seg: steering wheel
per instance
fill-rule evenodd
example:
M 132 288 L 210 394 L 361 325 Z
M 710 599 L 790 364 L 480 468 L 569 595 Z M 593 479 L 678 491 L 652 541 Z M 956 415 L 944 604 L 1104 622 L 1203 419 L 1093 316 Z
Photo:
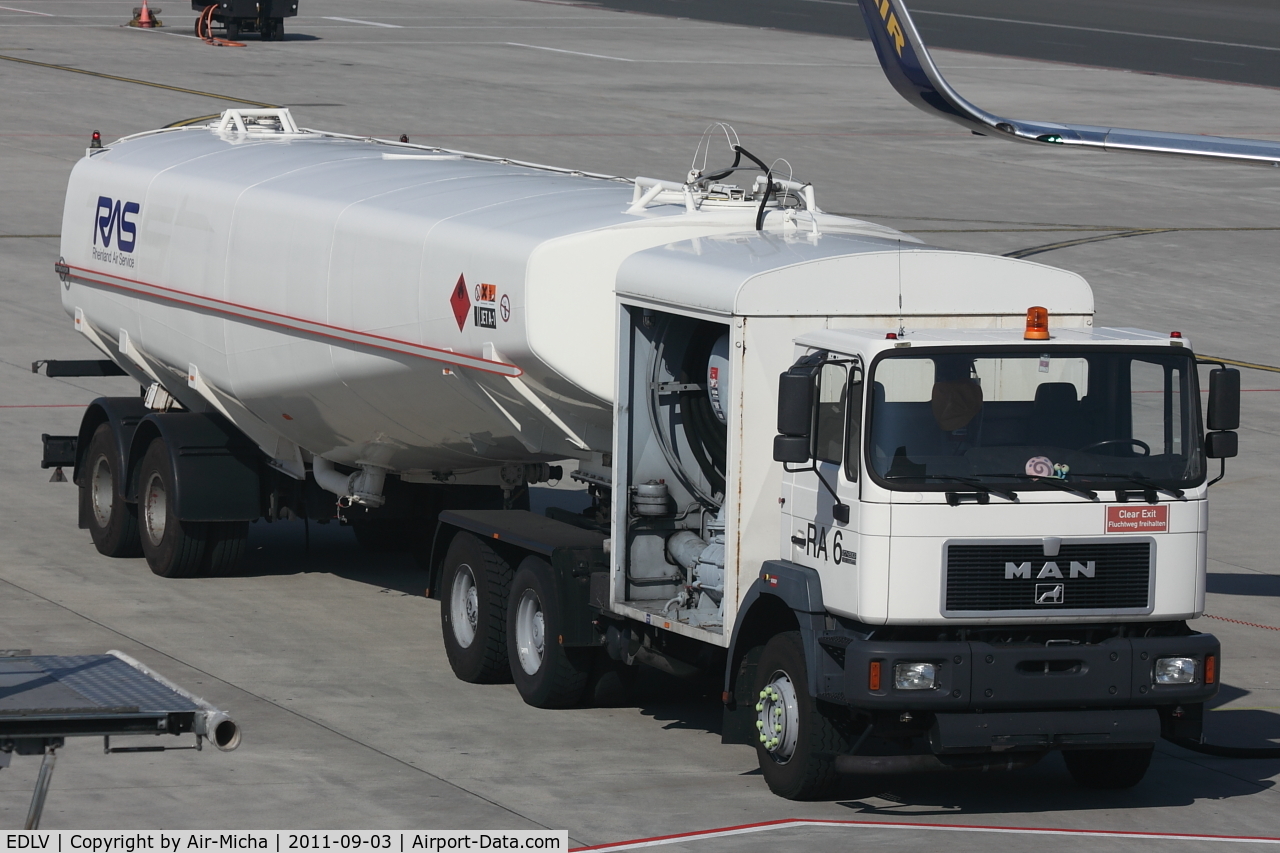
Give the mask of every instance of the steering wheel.
M 1143 450 L 1143 456 L 1151 456 L 1151 449 L 1149 445 L 1141 440 L 1134 438 L 1115 438 L 1094 442 L 1078 449 L 1081 451 L 1087 451 L 1109 445 L 1118 444 L 1127 444 L 1139 447 Z

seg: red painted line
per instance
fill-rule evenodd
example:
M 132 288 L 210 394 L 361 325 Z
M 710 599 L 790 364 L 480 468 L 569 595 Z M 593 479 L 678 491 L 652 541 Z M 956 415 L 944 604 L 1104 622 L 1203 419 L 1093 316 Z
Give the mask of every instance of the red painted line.
M 82 275 L 68 276 L 79 282 L 98 285 L 146 297 L 156 298 L 261 324 L 285 328 L 312 336 L 342 341 L 349 344 L 437 361 L 504 376 L 517 377 L 524 373 L 517 365 L 480 358 L 373 333 L 349 329 L 202 295 L 194 294 L 78 266 L 66 265 L 67 269 L 111 278 L 140 287 L 131 287 Z M 355 339 L 346 335 L 378 340 L 424 352 L 406 352 L 394 346 L 383 346 L 368 341 Z M 499 370 L 477 366 L 481 364 L 507 369 Z M 273 321 L 257 314 L 280 319 Z M 326 332 L 306 327 L 331 330 Z M 251 311 L 255 314 L 246 314 L 241 311 Z
M 1035 835 L 1108 837 L 1115 838 L 1188 841 L 1214 841 L 1228 843 L 1257 843 L 1280 844 L 1280 837 L 1212 835 L 1156 832 L 1115 831 L 1091 829 L 1045 828 L 952 824 L 806 819 L 782 819 L 757 823 L 572 848 L 572 853 L 584 853 L 588 851 L 617 851 L 661 846 L 699 839 L 709 839 L 799 827 L 868 828 L 908 830 L 997 833 Z
M 1262 624 L 1254 623 L 1205 613 L 1201 614 L 1207 618 L 1219 620 L 1246 626 L 1276 631 L 1280 631 L 1280 627 L 1271 626 Z
M 39 408 L 59 408 L 68 407 L 83 408 L 89 404 L 21 404 L 19 405 L 0 405 L 0 409 L 16 409 Z

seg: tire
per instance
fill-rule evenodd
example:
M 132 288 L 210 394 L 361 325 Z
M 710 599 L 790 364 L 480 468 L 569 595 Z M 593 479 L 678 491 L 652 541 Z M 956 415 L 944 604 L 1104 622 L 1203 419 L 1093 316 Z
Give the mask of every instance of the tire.
M 541 558 L 530 556 L 523 560 L 512 581 L 507 616 L 507 643 L 511 674 L 518 691 L 527 704 L 541 708 L 562 708 L 577 704 L 582 698 L 590 674 L 594 648 L 566 648 L 558 640 L 564 629 L 564 617 L 560 614 L 554 575 L 549 564 Z
M 285 41 L 284 18 L 271 18 L 272 28 L 272 37 L 274 41 Z
M 122 492 L 123 463 L 119 456 L 114 433 L 109 423 L 103 423 L 94 431 L 86 452 L 83 485 L 79 486 L 80 514 L 87 524 L 94 544 L 99 553 L 109 557 L 137 557 L 143 554 L 139 534 L 137 506 L 118 497 Z
M 246 553 L 249 521 L 231 521 L 229 522 L 214 522 L 206 524 L 206 539 L 205 552 L 199 575 L 206 577 L 229 577 L 235 574 Z
M 1150 764 L 1154 747 L 1104 750 L 1064 750 L 1062 754 L 1068 770 L 1076 783 L 1086 788 L 1115 790 L 1134 787 L 1142 780 Z
M 509 565 L 489 546 L 472 534 L 459 532 L 454 537 L 446 554 L 441 579 L 441 626 L 446 653 L 453 672 L 462 681 L 479 684 L 510 683 L 511 677 L 507 654 L 506 630 L 507 618 L 507 597 L 513 573 Z
M 226 40 L 234 41 L 240 36 L 240 26 L 237 20 L 230 19 L 224 22 L 225 36 Z
M 799 631 L 776 634 L 765 645 L 758 664 L 752 695 L 757 697 L 757 728 L 760 734 L 756 747 L 761 770 L 771 792 L 792 801 L 820 799 L 833 793 L 840 780 L 834 766 L 834 756 L 848 750 L 846 729 L 819 707 L 817 700 L 809 695 L 804 651 Z
M 175 482 L 168 451 L 162 439 L 156 438 L 151 442 L 140 465 L 138 479 L 138 519 L 143 553 L 153 573 L 165 578 L 187 578 L 199 576 L 204 566 L 208 525 L 200 522 L 184 522 L 178 518 L 174 502 Z

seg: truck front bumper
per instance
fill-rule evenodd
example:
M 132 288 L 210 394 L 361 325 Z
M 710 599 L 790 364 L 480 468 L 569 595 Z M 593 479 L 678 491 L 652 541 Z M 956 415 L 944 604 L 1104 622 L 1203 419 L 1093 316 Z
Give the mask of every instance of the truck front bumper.
M 992 644 L 966 641 L 904 642 L 851 641 L 845 644 L 824 636 L 819 642 L 826 653 L 819 686 L 819 698 L 866 711 L 930 711 L 941 714 L 1000 710 L 1157 708 L 1199 704 L 1217 694 L 1221 656 L 1218 639 L 1205 633 L 1176 637 L 1114 638 L 1095 644 L 1059 645 Z M 1156 659 L 1169 657 L 1192 658 L 1195 662 L 1195 680 L 1185 684 L 1160 684 L 1155 679 Z M 912 663 L 934 664 L 935 686 L 925 689 L 901 689 L 895 685 L 895 666 Z M 1205 682 L 1206 659 L 1213 657 L 1213 681 Z

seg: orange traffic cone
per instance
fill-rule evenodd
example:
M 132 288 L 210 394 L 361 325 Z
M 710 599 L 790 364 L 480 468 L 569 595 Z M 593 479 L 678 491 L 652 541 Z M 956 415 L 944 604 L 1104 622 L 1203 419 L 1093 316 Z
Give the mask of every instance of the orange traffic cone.
M 152 28 L 157 25 L 149 9 L 147 0 L 143 0 L 142 6 L 138 18 L 138 26 L 144 28 Z

